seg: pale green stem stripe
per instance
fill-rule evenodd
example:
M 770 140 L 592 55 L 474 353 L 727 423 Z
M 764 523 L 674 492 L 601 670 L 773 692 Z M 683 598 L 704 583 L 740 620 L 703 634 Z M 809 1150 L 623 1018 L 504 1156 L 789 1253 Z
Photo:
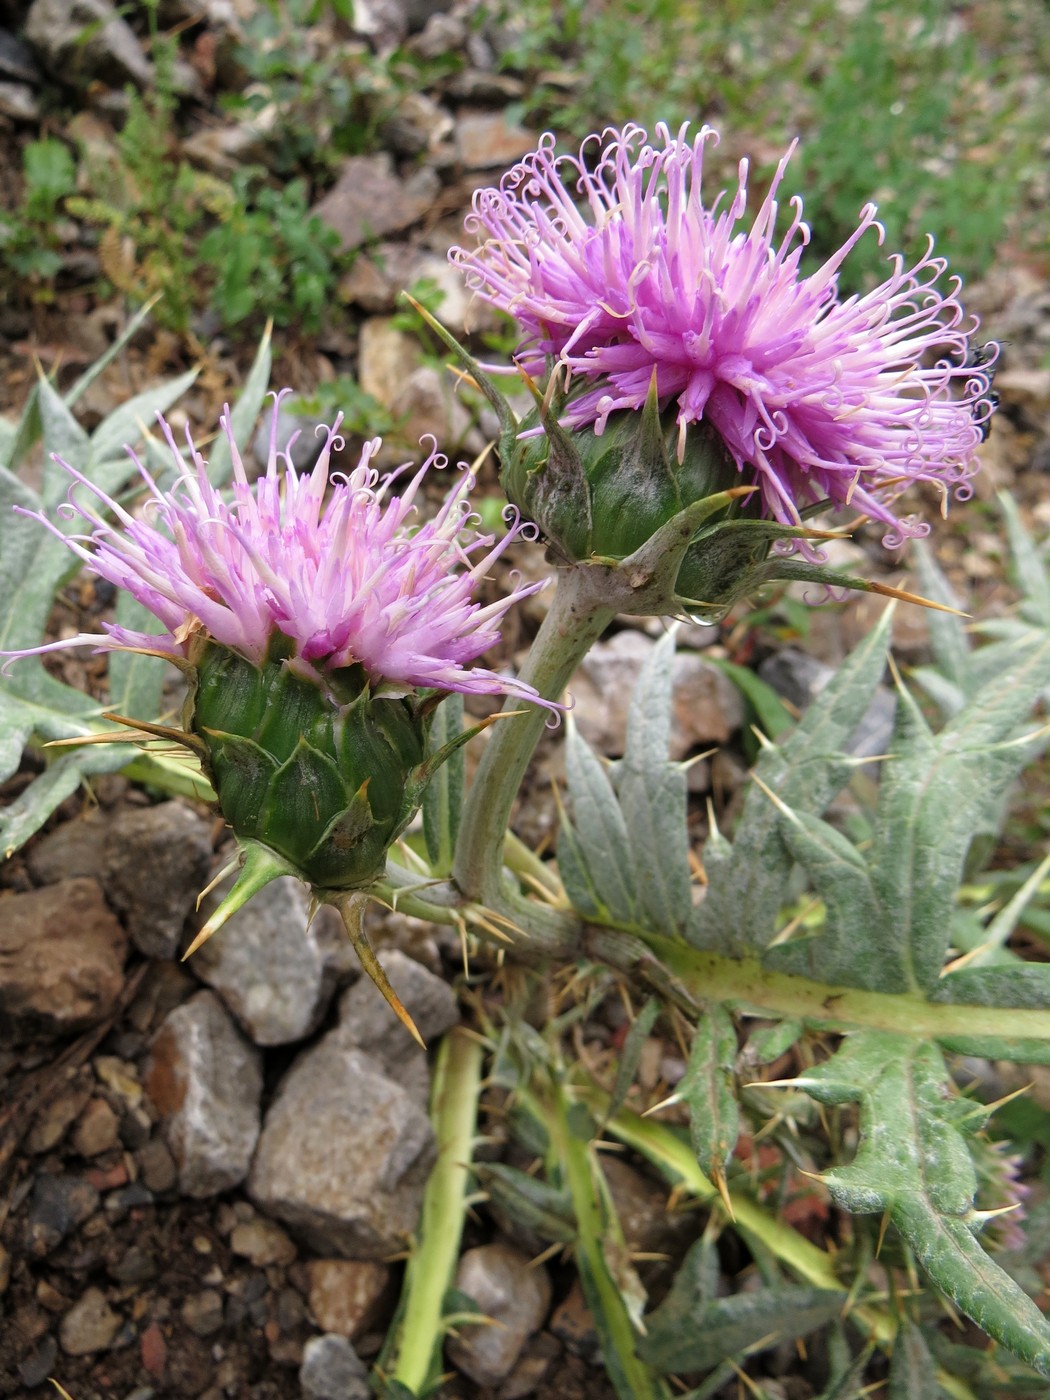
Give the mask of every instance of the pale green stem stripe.
M 585 945 L 588 954 L 622 968 L 640 964 L 639 950 L 644 949 L 695 1002 L 719 1001 L 739 1010 L 755 1009 L 815 1022 L 830 1029 L 848 1030 L 864 1027 L 925 1039 L 993 1037 L 1014 1040 L 1050 1041 L 1050 1012 L 1043 1010 L 988 1007 L 969 1004 L 935 1003 L 907 994 L 875 992 L 817 982 L 804 977 L 764 969 L 756 959 L 733 959 L 655 934 L 626 934 L 592 927 Z
M 455 1276 L 466 1209 L 484 1048 L 478 1039 L 457 1026 L 444 1037 L 437 1054 L 432 1091 L 432 1112 L 438 1155 L 425 1190 L 417 1245 L 412 1252 L 405 1273 L 398 1354 L 392 1377 L 417 1395 L 441 1372 L 441 1349 L 445 1333 L 444 1302 Z

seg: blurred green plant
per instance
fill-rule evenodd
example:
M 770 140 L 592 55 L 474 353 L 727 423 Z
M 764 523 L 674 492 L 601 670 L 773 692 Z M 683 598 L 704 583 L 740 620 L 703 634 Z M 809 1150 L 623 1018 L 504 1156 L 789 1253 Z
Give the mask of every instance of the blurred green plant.
M 1037 98 L 1050 47 L 1050 15 L 1033 0 L 947 4 L 942 0 L 866 0 L 849 8 L 828 0 L 799 0 L 789 7 L 756 0 L 693 6 L 678 0 L 537 0 L 526 15 L 508 4 L 495 12 L 494 30 L 502 67 L 528 76 L 527 93 L 511 115 L 556 129 L 569 145 L 609 123 L 710 122 L 725 134 L 727 169 L 745 151 L 748 135 L 762 137 L 752 152 L 759 186 L 791 136 L 803 136 L 796 185 L 806 191 L 808 221 L 814 230 L 813 261 L 842 244 L 864 203 L 876 199 L 891 242 L 915 256 L 932 230 L 955 270 L 969 277 L 988 269 L 1006 233 L 1046 238 L 1035 217 L 1046 104 Z M 863 240 L 841 276 L 848 292 L 885 276 L 885 255 L 874 238 Z M 771 9 L 784 12 L 785 23 L 771 22 Z
M 0 213 L 0 264 L 27 283 L 34 298 L 49 299 L 53 294 L 51 281 L 62 265 L 61 242 L 56 224 L 61 215 L 61 202 L 76 188 L 76 168 L 70 149 L 59 139 L 47 137 L 31 142 L 23 149 L 22 162 L 24 185 L 22 202 L 11 214 Z
M 298 416 L 314 418 L 320 421 L 331 421 L 338 412 L 343 416 L 341 432 L 352 437 L 369 438 L 386 435 L 396 426 L 389 412 L 372 394 L 362 388 L 357 380 L 350 376 L 340 375 L 329 381 L 319 383 L 310 393 L 298 393 L 288 401 L 288 412 Z
M 299 177 L 276 189 L 266 184 L 264 171 L 249 167 L 234 174 L 231 199 L 218 224 L 207 233 L 199 245 L 199 258 L 213 278 L 211 303 L 226 327 L 272 318 L 277 326 L 297 325 L 309 332 L 318 330 L 333 294 L 333 286 L 341 260 L 339 254 L 339 235 L 316 216 L 310 216 L 307 182 Z

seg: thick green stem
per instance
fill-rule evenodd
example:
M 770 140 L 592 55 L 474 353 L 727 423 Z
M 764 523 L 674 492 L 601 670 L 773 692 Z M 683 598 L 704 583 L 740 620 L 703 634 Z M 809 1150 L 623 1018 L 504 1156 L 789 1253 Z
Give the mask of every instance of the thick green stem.
M 551 1153 L 571 1197 L 577 1230 L 575 1258 L 585 1299 L 592 1313 L 601 1343 L 605 1369 L 621 1400 L 668 1400 L 669 1392 L 663 1380 L 648 1367 L 636 1353 L 638 1335 L 631 1320 L 624 1293 L 608 1261 L 618 1253 L 627 1256 L 618 1220 L 605 1203 L 600 1169 L 593 1158 L 593 1145 L 571 1120 L 572 1103 L 559 1081 L 552 1084 L 552 1100 L 543 1118 L 551 1136 Z
M 455 1274 L 465 1216 L 483 1053 L 480 1041 L 458 1026 L 441 1041 L 435 1066 L 432 1099 L 432 1114 L 439 1156 L 426 1186 L 417 1243 L 406 1267 L 399 1333 L 399 1351 L 391 1377 L 418 1396 L 440 1375 L 442 1345 L 445 1331 L 444 1304 Z
M 523 713 L 495 724 L 468 795 L 457 842 L 452 878 L 466 898 L 513 916 L 516 909 L 507 907 L 503 878 L 503 847 L 511 810 L 529 762 L 547 721 L 547 710 L 529 704 Z M 546 699 L 559 700 L 577 665 L 615 615 L 602 598 L 592 571 L 578 566 L 560 571 L 550 608 L 520 676 Z M 522 702 L 512 699 L 505 708 L 520 709 Z
M 627 971 L 651 972 L 660 985 L 686 1003 L 723 1002 L 735 1009 L 771 1013 L 803 1019 L 830 1029 L 846 1031 L 864 1027 L 938 1041 L 987 1038 L 1028 1042 L 1026 1054 L 1034 1053 L 1039 1042 L 1050 1043 L 1050 1015 L 1047 1011 L 932 1002 L 908 994 L 882 993 L 817 982 L 809 978 L 765 969 L 756 959 L 736 959 L 697 949 L 684 942 L 649 933 L 639 935 L 590 926 L 583 947 L 589 956 Z

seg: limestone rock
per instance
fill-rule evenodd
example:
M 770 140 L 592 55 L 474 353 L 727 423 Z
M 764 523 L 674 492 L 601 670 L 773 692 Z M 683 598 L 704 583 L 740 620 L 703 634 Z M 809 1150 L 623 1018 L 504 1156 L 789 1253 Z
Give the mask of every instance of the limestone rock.
M 269 884 L 227 921 L 223 928 L 194 954 L 187 966 L 218 993 L 256 1044 L 269 1047 L 300 1040 L 315 1030 L 327 1008 L 335 986 L 337 964 L 347 940 L 338 916 L 332 908 L 321 908 L 312 922 L 308 922 L 310 901 L 305 886 L 293 877 L 282 877 Z M 223 886 L 204 904 L 201 915 L 206 916 L 229 886 Z
M 358 1047 L 379 1062 L 386 1073 L 424 1103 L 429 1079 L 426 1066 L 426 1057 L 369 978 L 363 977 L 343 994 L 339 1006 L 339 1025 L 331 1035 L 332 1042 L 348 1048 Z M 460 1020 L 455 994 L 445 981 L 399 950 L 389 949 L 381 952 L 379 958 L 395 991 L 407 1009 L 422 1037 L 429 1045 Z
M 299 1379 L 303 1400 L 370 1400 L 372 1393 L 368 1380 L 368 1370 L 345 1337 L 327 1334 L 310 1338 L 304 1349 Z
M 462 1325 L 448 1342 L 447 1351 L 453 1363 L 479 1385 L 496 1385 L 512 1371 L 528 1337 L 542 1326 L 550 1303 L 551 1291 L 550 1281 L 543 1266 L 531 1267 L 529 1257 L 507 1243 L 496 1242 L 466 1251 L 461 1258 L 456 1277 L 456 1288 L 474 1300 L 479 1311 L 490 1317 L 495 1325 Z
M 416 1224 L 425 1182 L 435 1156 L 433 1132 L 425 1112 L 405 1089 L 385 1076 L 379 1061 L 355 1048 L 338 1042 L 336 1031 L 300 1057 L 282 1081 L 264 1124 L 249 1179 L 249 1192 L 260 1207 L 293 1228 L 318 1252 L 380 1260 L 402 1248 Z
M 475 428 L 473 416 L 456 392 L 456 385 L 447 372 L 430 365 L 416 368 L 403 383 L 391 406 L 399 435 L 411 449 L 430 433 L 436 438 L 443 451 L 472 459 L 485 449 L 485 441 Z
M 503 112 L 479 112 L 461 115 L 456 124 L 456 145 L 462 163 L 468 169 L 482 169 L 509 166 L 535 148 L 537 137 L 532 131 L 508 122 Z
M 391 408 L 401 391 L 406 379 L 418 368 L 421 354 L 419 343 L 410 335 L 399 328 L 393 317 L 371 317 L 363 323 L 360 330 L 358 379 L 361 389 L 386 408 Z
M 25 21 L 25 36 L 38 53 L 47 69 L 67 82 L 84 83 L 94 78 L 117 85 L 130 81 L 144 88 L 153 82 L 153 66 L 146 57 L 133 30 L 108 0 L 34 0 Z
M 212 858 L 210 822 L 179 802 L 172 801 L 145 808 L 126 808 L 108 821 L 104 849 L 104 883 L 108 898 L 124 918 L 131 939 L 145 956 L 160 958 L 172 958 L 178 950 L 185 922 L 208 879 Z
M 432 170 L 422 168 L 404 181 L 397 175 L 388 156 L 380 154 L 369 156 L 352 156 L 346 162 L 336 184 L 312 211 L 340 235 L 342 251 L 349 251 L 371 240 L 403 230 L 420 221 L 434 203 L 440 189 L 440 180 Z
M 623 754 L 628 710 L 634 686 L 656 643 L 635 629 L 627 629 L 593 646 L 570 683 L 569 690 L 575 701 L 573 716 L 583 737 L 598 751 L 610 756 Z M 670 757 L 677 761 L 696 748 L 724 744 L 743 722 L 743 705 L 738 691 L 716 667 L 694 652 L 680 651 L 675 655 L 672 703 L 673 709 Z
M 179 1167 L 179 1185 L 183 1193 L 200 1199 L 239 1184 L 246 1176 L 259 1131 L 262 1080 L 260 1054 L 241 1037 L 215 994 L 205 990 L 174 1010 L 166 1019 L 152 1042 L 145 1078 L 146 1090 L 162 1117 L 165 1136 Z
M 311 1311 L 318 1325 L 323 1331 L 354 1339 L 375 1326 L 380 1319 L 382 1306 L 391 1283 L 392 1272 L 388 1265 L 373 1261 L 345 1259 L 311 1259 L 306 1266 L 309 1285 L 308 1299 Z
M 96 1286 L 87 1289 L 81 1297 L 63 1317 L 59 1331 L 59 1338 L 63 1351 L 73 1356 L 88 1355 L 108 1349 L 115 1339 L 122 1325 L 122 1317 L 111 1309 L 103 1292 Z
M 11 895 L 3 899 L 0 920 L 0 1032 L 18 1038 L 28 1035 L 63 1035 L 81 1031 L 105 1018 L 111 1012 L 122 989 L 127 937 L 104 901 L 100 887 L 93 878 L 68 879 L 29 893 Z

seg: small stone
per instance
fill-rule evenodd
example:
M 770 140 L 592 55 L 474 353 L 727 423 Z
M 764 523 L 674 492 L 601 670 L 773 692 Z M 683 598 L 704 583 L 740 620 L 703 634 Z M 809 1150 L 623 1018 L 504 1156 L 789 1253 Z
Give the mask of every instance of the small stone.
M 371 240 L 404 230 L 420 220 L 431 209 L 440 190 L 440 180 L 434 172 L 424 167 L 404 181 L 398 177 L 388 155 L 381 154 L 369 156 L 353 156 L 346 161 L 335 186 L 311 211 L 340 235 L 342 252 L 349 251 Z
M 156 1379 L 160 1380 L 163 1376 L 167 1361 L 167 1343 L 160 1325 L 157 1321 L 152 1321 L 143 1331 L 140 1338 L 140 1352 L 143 1368 Z
M 185 1300 L 180 1311 L 180 1316 L 190 1331 L 199 1337 L 207 1337 L 219 1330 L 223 1324 L 223 1298 L 215 1289 L 206 1289 L 199 1293 L 191 1295 Z
M 24 82 L 35 87 L 40 85 L 41 76 L 30 47 L 8 29 L 2 29 L 0 33 L 0 75 L 6 80 Z
M 549 1333 L 543 1332 L 530 1339 L 510 1374 L 500 1387 L 497 1400 L 521 1400 L 537 1391 L 550 1372 L 552 1367 L 563 1355 L 563 1348 L 559 1341 Z
M 421 347 L 415 338 L 399 328 L 393 317 L 372 317 L 364 321 L 360 329 L 358 378 L 361 389 L 386 408 L 391 408 L 409 375 L 420 365 Z
M 512 1371 L 528 1337 L 542 1326 L 550 1303 L 551 1289 L 549 1278 L 542 1265 L 530 1267 L 530 1258 L 509 1244 L 497 1242 L 466 1251 L 460 1261 L 456 1276 L 455 1288 L 475 1301 L 478 1311 L 493 1319 L 489 1325 L 463 1324 L 448 1341 L 446 1348 L 450 1361 L 479 1385 L 496 1385 Z
M 289 876 L 274 880 L 228 920 L 220 932 L 204 944 L 189 962 L 194 972 L 218 993 L 256 1045 L 271 1046 L 302 1040 L 312 1033 L 324 1016 L 335 987 L 338 956 L 348 942 L 337 912 L 324 906 L 311 922 L 309 894 L 301 881 Z M 223 885 L 201 907 L 205 919 L 231 885 Z
M 368 1400 L 371 1395 L 367 1368 L 357 1355 L 347 1337 L 325 1334 L 311 1339 L 305 1345 L 299 1377 L 303 1400 Z
M 295 1260 L 298 1252 L 295 1245 L 284 1231 L 273 1222 L 261 1217 L 235 1225 L 230 1236 L 230 1248 L 235 1255 L 246 1258 L 254 1265 L 260 1268 L 276 1264 L 287 1266 Z
M 143 88 L 151 85 L 154 78 L 153 66 L 146 57 L 133 30 L 108 0 L 34 0 L 25 21 L 25 36 L 40 56 L 47 69 L 65 82 L 84 84 L 94 78 L 118 86 L 130 81 Z
M 91 1096 L 92 1084 L 90 1070 L 85 1068 L 79 1071 L 40 1108 L 25 1139 L 25 1147 L 30 1153 L 37 1154 L 51 1151 L 61 1142 L 69 1127 L 83 1110 Z
M 153 807 L 124 810 L 110 819 L 105 842 L 105 886 L 108 896 L 123 917 L 133 944 L 147 957 L 172 958 L 178 950 L 186 920 L 193 909 L 199 892 L 207 882 L 212 861 L 211 824 L 178 801 L 168 801 Z
M 249 1193 L 261 1208 L 290 1226 L 319 1252 L 379 1260 L 402 1248 L 416 1225 L 424 1187 L 435 1153 L 433 1133 L 424 1109 L 397 1083 L 386 1077 L 378 1060 L 336 1040 L 337 1031 L 300 1056 L 279 1087 L 260 1136 L 249 1180 Z
M 189 1196 L 205 1197 L 237 1185 L 246 1176 L 258 1136 L 262 1082 L 260 1055 L 237 1031 L 218 998 L 212 992 L 201 992 L 170 1014 L 152 1042 L 146 1074 L 146 1090 L 162 1116 L 165 1136 L 179 1169 L 180 1189 Z
M 207 126 L 193 133 L 181 143 L 181 154 L 190 163 L 220 176 L 227 176 L 245 164 L 260 163 L 264 154 L 267 133 L 261 121 L 230 123 L 217 127 Z M 276 108 L 269 108 L 273 113 L 276 118 Z
M 27 1389 L 33 1389 L 44 1384 L 49 1375 L 53 1373 L 58 1353 L 58 1343 L 53 1335 L 47 1334 L 39 1342 L 32 1352 L 21 1361 L 18 1370 L 19 1379 Z
M 10 895 L 4 900 L 0 934 L 0 1028 L 16 1039 L 38 1034 L 60 1036 L 84 1030 L 104 1019 L 112 1010 L 123 986 L 123 966 L 127 943 L 126 935 L 103 899 L 101 888 L 95 880 L 76 877 L 28 893 Z
M 388 1265 L 374 1261 L 329 1259 L 312 1259 L 307 1264 L 308 1292 L 309 1307 L 318 1325 L 324 1332 L 336 1334 L 354 1340 L 377 1325 L 381 1317 L 381 1310 L 390 1286 L 391 1270 Z
M 447 372 L 429 364 L 413 370 L 402 382 L 390 405 L 391 413 L 397 425 L 398 436 L 410 451 L 415 450 L 426 433 L 434 433 L 449 453 L 460 452 L 466 447 L 474 454 L 485 446 L 483 440 L 477 437 L 472 415 L 456 393 L 455 384 Z
M 575 1279 L 566 1297 L 555 1309 L 550 1321 L 550 1331 L 564 1343 L 567 1349 L 593 1364 L 598 1364 L 601 1356 L 601 1348 L 593 1316 L 585 1302 L 580 1281 Z
M 154 1256 L 138 1245 L 133 1245 L 107 1270 L 115 1281 L 126 1284 L 140 1284 L 150 1281 L 158 1275 L 157 1263 Z
M 116 1338 L 123 1321 L 120 1315 L 111 1309 L 102 1290 L 91 1286 L 63 1317 L 59 1330 L 59 1340 L 63 1351 L 70 1355 L 87 1355 L 108 1349 Z
M 621 755 L 624 751 L 627 717 L 633 689 L 656 644 L 639 630 L 627 629 L 593 646 L 568 686 L 575 702 L 573 718 L 586 741 L 606 756 Z M 679 761 L 695 748 L 724 744 L 743 723 L 743 706 L 739 692 L 718 668 L 696 653 L 679 651 L 674 658 L 673 683 L 673 718 L 669 758 Z
M 70 1307 L 70 1299 L 55 1288 L 47 1279 L 40 1279 L 35 1290 L 35 1297 L 37 1302 L 48 1311 L 55 1313 L 65 1312 Z
M 668 1194 L 665 1189 L 619 1158 L 609 1154 L 601 1154 L 601 1165 L 628 1250 L 633 1254 L 657 1254 L 669 1250 L 677 1235 L 676 1225 L 683 1223 L 683 1217 L 668 1213 Z
M 103 878 L 105 837 L 107 817 L 101 811 L 94 810 L 71 821 L 61 823 L 32 844 L 27 853 L 27 863 L 34 880 L 41 885 L 51 885 L 61 880 L 79 877 Z
M 171 1153 L 160 1138 L 152 1138 L 139 1149 L 136 1154 L 139 1170 L 140 1179 L 154 1193 L 164 1193 L 174 1190 L 178 1180 L 178 1167 Z
M 33 88 L 24 83 L 0 80 L 0 114 L 18 121 L 31 122 L 38 120 L 40 115 L 40 107 Z
M 92 1098 L 77 1121 L 72 1137 L 72 1146 L 84 1158 L 92 1158 L 109 1151 L 119 1145 L 119 1119 L 106 1099 Z
M 470 170 L 508 166 L 536 148 L 536 135 L 532 131 L 507 121 L 503 112 L 479 112 L 460 116 L 456 124 L 455 137 L 458 154 L 463 165 Z
M 69 1233 L 95 1212 L 100 1202 L 99 1192 L 87 1182 L 77 1176 L 44 1174 L 39 1175 L 34 1183 L 25 1224 L 25 1244 L 28 1254 L 41 1258 L 58 1246 Z
M 370 978 L 362 977 L 342 994 L 339 1005 L 339 1025 L 333 1036 L 340 1045 L 360 1048 L 380 1063 L 390 1076 L 400 1081 L 405 1066 L 423 1053 Z M 379 952 L 379 959 L 392 985 L 425 1041 L 430 1044 L 459 1022 L 459 1011 L 455 995 L 449 985 L 418 962 L 396 948 Z

